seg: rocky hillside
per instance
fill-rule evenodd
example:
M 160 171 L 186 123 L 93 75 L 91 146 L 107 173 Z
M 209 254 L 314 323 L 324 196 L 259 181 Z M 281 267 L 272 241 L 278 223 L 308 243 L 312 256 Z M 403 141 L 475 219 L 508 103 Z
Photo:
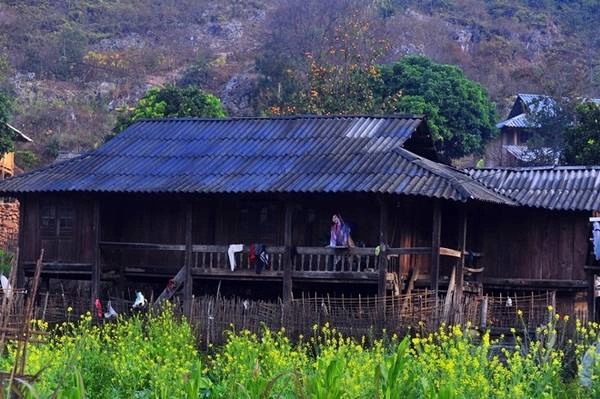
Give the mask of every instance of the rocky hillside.
M 112 127 L 119 111 L 133 104 L 149 87 L 170 82 L 198 85 L 218 95 L 231 115 L 257 115 L 264 111 L 263 93 L 266 85 L 275 84 L 268 72 L 274 69 L 306 68 L 305 52 L 317 53 L 325 48 L 323 44 L 340 23 L 340 15 L 359 12 L 361 23 L 383 42 L 380 62 L 396 60 L 406 54 L 424 54 L 437 61 L 459 65 L 468 77 L 484 84 L 502 114 L 515 92 L 538 92 L 575 93 L 591 96 L 600 96 L 600 6 L 590 0 L 485 0 L 433 0 L 426 2 L 407 0 L 374 0 L 370 2 L 354 0 L 140 0 L 136 1 L 122 0 L 4 0 L 0 6 L 0 43 L 3 49 L 0 69 L 4 76 L 3 85 L 16 99 L 17 107 L 14 123 L 36 141 L 32 148 L 38 158 L 37 164 L 51 162 L 61 151 L 85 151 L 99 144 Z M 277 63 L 286 59 L 285 68 Z

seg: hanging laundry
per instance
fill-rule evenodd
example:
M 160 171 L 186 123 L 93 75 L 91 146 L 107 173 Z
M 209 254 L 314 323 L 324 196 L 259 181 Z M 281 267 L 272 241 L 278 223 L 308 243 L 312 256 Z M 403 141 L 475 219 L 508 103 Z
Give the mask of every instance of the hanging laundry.
M 266 250 L 266 246 L 262 244 L 258 243 L 254 243 L 250 245 L 249 252 L 249 261 L 250 265 L 255 267 L 256 274 L 261 274 L 263 269 L 268 265 L 269 261 L 269 255 Z
M 108 312 L 104 313 L 104 318 L 109 319 L 117 318 L 118 314 L 117 313 L 112 306 L 110 299 L 107 304 L 107 311 Z
M 600 223 L 598 222 L 593 222 L 593 227 L 592 231 L 593 235 L 594 254 L 596 260 L 600 260 Z
M 269 256 L 266 250 L 266 247 L 262 244 L 257 244 L 256 246 L 256 250 L 257 258 L 255 270 L 257 274 L 260 274 L 264 268 L 268 265 L 269 261 Z
M 10 299 L 12 295 L 12 291 L 10 283 L 8 279 L 8 278 L 3 275 L 0 275 L 0 283 L 3 292 L 8 299 Z
M 103 318 L 104 312 L 103 314 L 102 304 L 99 298 L 96 298 L 95 302 L 95 306 L 98 318 L 101 319 Z
M 255 265 L 256 263 L 257 258 L 256 255 L 256 248 L 254 243 L 252 243 L 249 248 L 248 256 L 248 260 L 250 265 Z
M 236 263 L 235 256 L 234 254 L 243 250 L 243 244 L 230 244 L 228 250 L 228 255 L 230 266 L 231 271 L 234 271 L 237 266 Z
M 145 307 L 147 303 L 147 301 L 143 295 L 140 291 L 137 291 L 136 294 L 136 298 L 134 303 L 132 307 L 135 309 Z

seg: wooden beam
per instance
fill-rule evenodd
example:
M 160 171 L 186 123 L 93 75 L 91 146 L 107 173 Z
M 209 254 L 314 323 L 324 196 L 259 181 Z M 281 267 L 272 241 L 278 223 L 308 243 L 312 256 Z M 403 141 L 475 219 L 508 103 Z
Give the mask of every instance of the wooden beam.
M 25 281 L 25 276 L 24 259 L 26 255 L 24 250 L 25 246 L 25 225 L 27 207 L 28 197 L 19 200 L 19 223 L 17 259 L 16 282 L 16 288 L 20 288 L 24 287 Z
M 441 200 L 435 198 L 433 201 L 432 236 L 431 257 L 431 277 L 430 288 L 437 293 L 439 284 L 440 251 L 442 217 Z
M 145 243 L 139 242 L 122 242 L 104 241 L 100 241 L 99 244 L 101 248 L 106 248 L 140 250 L 149 250 L 172 251 L 186 251 L 186 245 L 172 244 Z
M 192 263 L 193 239 L 192 233 L 193 213 L 193 205 L 192 201 L 188 199 L 185 205 L 185 245 L 184 268 L 183 278 L 184 282 L 183 298 L 184 304 L 184 313 L 188 318 L 191 317 L 192 308 L 193 290 Z
M 439 250 L 439 254 L 442 256 L 447 256 L 457 258 L 461 258 L 461 252 L 462 251 L 444 247 L 440 247 Z
M 293 274 L 294 278 L 309 280 L 321 280 L 326 281 L 333 280 L 358 281 L 360 280 L 365 281 L 370 281 L 372 284 L 379 280 L 379 273 L 375 272 L 332 272 L 300 271 L 294 271 Z
M 379 228 L 380 232 L 379 243 L 380 241 L 380 247 L 378 277 L 378 297 L 386 297 L 386 275 L 388 267 L 387 251 L 388 239 L 388 207 L 384 197 L 378 197 L 380 212 Z
M 92 314 L 96 317 L 95 306 L 95 301 L 99 298 L 100 292 L 101 264 L 100 255 L 101 255 L 99 246 L 100 238 L 100 207 L 99 202 L 96 198 L 93 202 L 93 223 L 92 230 L 93 234 L 92 243 L 92 252 L 93 256 L 92 261 L 91 286 L 91 301 L 90 305 Z
M 525 289 L 545 289 L 550 290 L 554 289 L 559 290 L 563 289 L 564 290 L 583 291 L 587 289 L 589 285 L 588 280 L 567 280 L 545 279 L 531 279 L 509 278 L 501 278 L 483 277 L 483 283 L 486 288 L 507 288 L 516 289 L 520 288 Z
M 459 256 L 456 263 L 456 273 L 455 280 L 456 284 L 454 298 L 454 312 L 458 312 L 458 320 L 454 320 L 455 323 L 463 323 L 463 313 L 462 315 L 463 306 L 461 306 L 464 286 L 464 277 L 465 257 L 464 252 L 466 248 L 467 226 L 467 214 L 464 205 L 459 205 L 460 207 L 459 215 L 458 238 L 458 248 Z
M 292 298 L 292 263 L 293 261 L 291 252 L 293 243 L 292 231 L 293 225 L 292 226 L 293 218 L 293 205 L 287 201 L 285 205 L 284 228 L 284 245 L 285 249 L 283 265 L 283 290 L 282 294 L 284 302 L 289 302 Z
M 596 321 L 596 308 L 595 285 L 595 273 L 591 270 L 586 270 L 586 274 L 588 283 L 587 296 L 588 316 L 588 320 L 592 322 Z

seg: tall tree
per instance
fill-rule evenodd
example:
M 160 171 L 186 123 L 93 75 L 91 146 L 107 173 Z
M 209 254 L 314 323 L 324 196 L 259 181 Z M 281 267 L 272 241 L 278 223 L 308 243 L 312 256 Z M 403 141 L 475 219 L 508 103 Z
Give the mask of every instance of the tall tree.
M 220 99 L 213 95 L 193 86 L 181 87 L 173 85 L 168 85 L 162 88 L 151 88 L 144 97 L 139 100 L 137 106 L 125 114 L 121 115 L 118 119 L 112 135 L 106 137 L 109 139 L 140 119 L 151 119 L 169 117 L 200 117 L 221 118 L 226 116 L 226 113 L 222 106 Z
M 586 102 L 578 106 L 576 110 L 576 116 L 577 124 L 567 130 L 564 138 L 563 161 L 568 164 L 587 165 L 600 165 L 600 105 L 590 102 Z
M 8 127 L 7 123 L 9 122 L 11 116 L 12 106 L 12 102 L 8 95 L 0 90 L 0 159 L 5 153 L 14 151 L 14 131 Z
M 368 19 L 360 13 L 352 13 L 341 21 L 332 34 L 331 44 L 318 53 L 307 52 L 304 57 L 308 67 L 306 75 L 297 80 L 292 87 L 296 90 L 279 106 L 272 106 L 270 110 L 274 114 L 287 113 L 336 114 L 352 114 L 376 112 L 377 103 L 374 94 L 374 80 L 378 80 L 379 74 L 376 63 L 385 51 L 386 45 L 385 41 L 376 37 L 373 33 Z
M 454 158 L 483 151 L 485 143 L 495 136 L 497 132 L 495 128 L 496 114 L 494 104 L 490 100 L 484 88 L 477 83 L 466 78 L 461 70 L 455 66 L 438 64 L 425 57 L 419 56 L 408 56 L 397 62 L 381 66 L 380 70 L 381 74 L 375 93 L 381 99 L 383 111 L 387 113 L 398 112 L 425 113 L 428 117 L 429 126 L 435 139 L 439 142 L 440 148 L 447 157 Z

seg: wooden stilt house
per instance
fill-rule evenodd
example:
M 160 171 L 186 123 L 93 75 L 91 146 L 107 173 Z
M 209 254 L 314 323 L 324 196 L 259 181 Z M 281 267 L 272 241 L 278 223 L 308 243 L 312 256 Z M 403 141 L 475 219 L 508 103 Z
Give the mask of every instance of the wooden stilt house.
M 587 207 L 571 211 L 535 210 L 518 196 L 493 186 L 493 181 L 475 171 L 464 172 L 438 162 L 425 119 L 419 116 L 297 116 L 276 118 L 208 119 L 173 119 L 141 121 L 91 153 L 0 182 L 0 195 L 15 196 L 21 201 L 21 216 L 19 272 L 22 279 L 32 273 L 34 262 L 41 249 L 45 250 L 44 276 L 91 280 L 91 299 L 107 294 L 99 283 L 105 281 L 116 296 L 137 280 L 164 282 L 178 274 L 184 282 L 183 297 L 187 301 L 222 281 L 233 289 L 250 289 L 257 295 L 273 294 L 287 300 L 305 290 L 356 290 L 382 296 L 398 282 L 417 272 L 416 284 L 436 290 L 446 287 L 454 269 L 457 292 L 463 290 L 463 273 L 473 257 L 484 270 L 482 279 L 495 288 L 562 287 L 571 291 L 585 290 L 585 250 L 578 244 L 587 245 Z M 350 227 L 354 247 L 330 247 L 330 228 L 333 214 L 340 215 Z M 259 272 L 250 258 L 251 244 L 264 244 L 269 259 Z M 543 225 L 559 236 L 545 236 Z M 545 248 L 556 252 L 555 256 L 545 255 Z

